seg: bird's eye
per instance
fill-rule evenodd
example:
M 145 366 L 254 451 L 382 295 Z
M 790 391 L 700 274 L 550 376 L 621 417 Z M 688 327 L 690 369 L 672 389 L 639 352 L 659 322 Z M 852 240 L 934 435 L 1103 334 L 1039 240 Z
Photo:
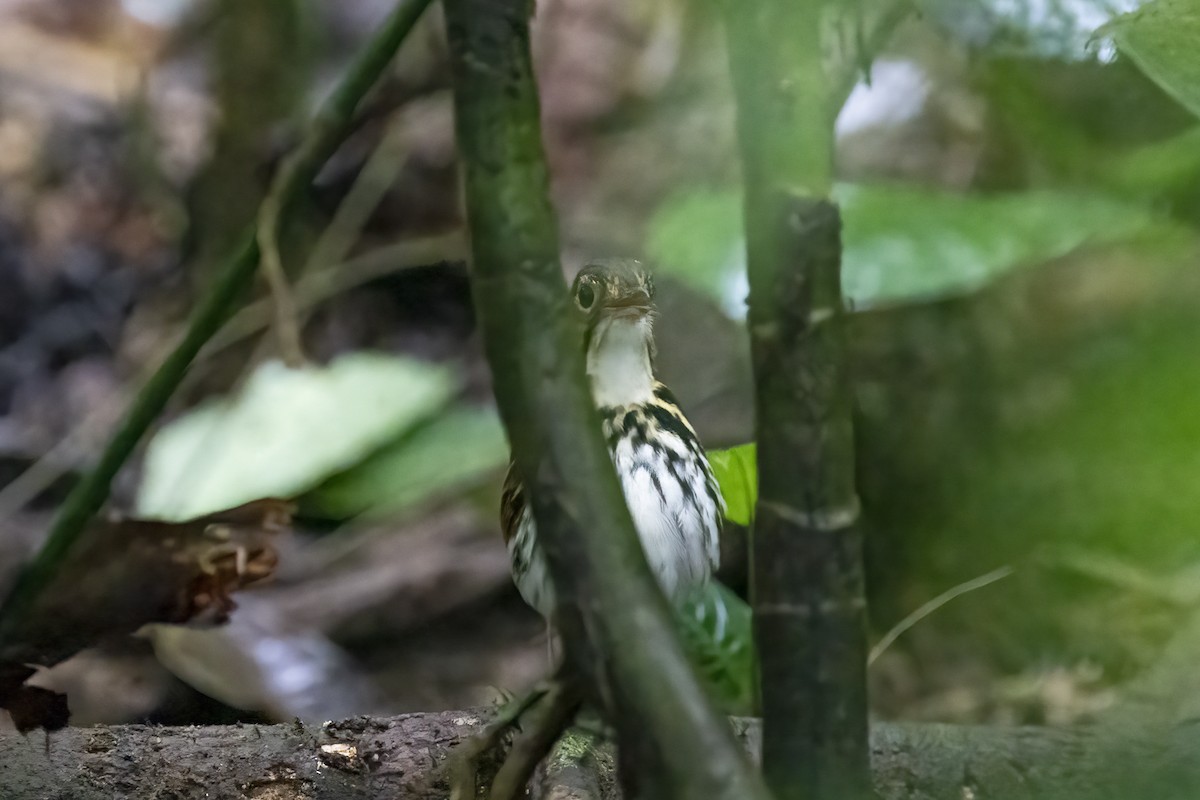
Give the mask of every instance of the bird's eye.
M 591 285 L 587 283 L 583 283 L 578 290 L 577 295 L 577 304 L 583 310 L 587 310 L 595 303 L 595 292 Z

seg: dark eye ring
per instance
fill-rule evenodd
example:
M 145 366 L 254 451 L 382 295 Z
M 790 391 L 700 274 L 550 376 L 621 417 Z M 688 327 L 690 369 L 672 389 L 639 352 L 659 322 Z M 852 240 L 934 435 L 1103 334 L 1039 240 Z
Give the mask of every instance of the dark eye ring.
M 591 285 L 587 283 L 582 283 L 577 292 L 577 304 L 583 310 L 587 310 L 595 303 L 595 292 Z

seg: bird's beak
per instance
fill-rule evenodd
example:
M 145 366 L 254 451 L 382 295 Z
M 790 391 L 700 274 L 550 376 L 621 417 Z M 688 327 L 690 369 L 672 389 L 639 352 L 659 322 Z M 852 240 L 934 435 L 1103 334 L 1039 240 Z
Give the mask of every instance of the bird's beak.
M 638 316 L 649 313 L 652 308 L 652 301 L 650 295 L 642 290 L 637 290 L 611 300 L 607 305 L 607 310 L 623 315 Z

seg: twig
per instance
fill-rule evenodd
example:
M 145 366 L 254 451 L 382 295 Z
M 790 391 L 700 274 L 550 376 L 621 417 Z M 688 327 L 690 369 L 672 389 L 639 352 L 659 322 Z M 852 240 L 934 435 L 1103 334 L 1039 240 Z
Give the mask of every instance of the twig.
M 242 242 L 199 302 L 183 338 L 141 390 L 93 468 L 70 493 L 56 517 L 43 548 L 19 576 L 0 611 L 0 641 L 5 637 L 39 591 L 48 583 L 62 559 L 83 533 L 90 518 L 99 510 L 109 495 L 111 482 L 174 392 L 202 347 L 228 317 L 230 310 L 252 281 L 260 255 L 254 231 L 243 235 Z M 319 110 L 306 137 L 294 155 L 279 193 L 283 215 L 339 145 L 362 99 L 378 79 L 430 0 L 403 0 L 359 54 L 340 83 Z
M 872 664 L 902 635 L 919 622 L 946 604 L 960 596 L 984 587 L 1012 575 L 1015 570 L 1009 566 L 1004 566 L 951 588 L 921 606 L 888 631 L 870 651 L 867 661 L 868 665 Z
M 92 409 L 86 417 L 56 443 L 39 456 L 11 481 L 0 488 L 0 522 L 8 519 L 25 507 L 56 481 L 77 465 L 86 434 L 99 421 L 116 416 L 112 407 L 115 403 L 107 403 Z
M 395 114 L 387 121 L 385 132 L 363 165 L 350 188 L 342 199 L 331 220 L 314 246 L 300 273 L 302 276 L 344 261 L 371 216 L 408 161 L 409 130 L 400 114 Z
M 282 205 L 281 192 L 288 180 L 286 173 L 294 168 L 292 164 L 298 152 L 290 155 L 283 163 L 283 168 L 274 181 L 260 208 L 256 235 L 261 257 L 261 268 L 268 285 L 274 312 L 274 327 L 281 356 L 286 364 L 294 368 L 302 365 L 305 361 L 295 303 L 282 262 L 278 242 Z
M 409 269 L 444 262 L 460 262 L 466 258 L 466 242 L 460 233 L 398 242 L 377 248 L 341 263 L 306 274 L 294 284 L 294 293 L 297 309 L 303 312 L 333 297 L 382 277 Z M 270 324 L 272 310 L 270 301 L 260 299 L 239 310 L 206 345 L 201 357 L 210 356 L 252 335 Z
M 316 266 L 335 263 L 343 259 L 404 163 L 403 145 L 407 135 L 405 127 L 393 122 L 359 174 L 297 275 L 300 280 Z M 263 256 L 262 267 L 270 289 L 270 301 L 273 323 L 280 354 L 287 365 L 297 367 L 305 362 L 302 334 L 305 318 L 282 263 L 278 242 L 280 227 L 278 193 L 291 167 L 291 155 L 285 162 L 264 201 L 259 218 L 258 237 Z
M 530 726 L 516 741 L 494 779 L 491 787 L 490 800 L 514 800 L 525 796 L 528 783 L 538 764 L 550 751 L 554 744 L 569 726 L 579 707 L 581 699 L 578 687 L 574 682 L 560 681 L 552 687 L 544 702 L 539 706 Z

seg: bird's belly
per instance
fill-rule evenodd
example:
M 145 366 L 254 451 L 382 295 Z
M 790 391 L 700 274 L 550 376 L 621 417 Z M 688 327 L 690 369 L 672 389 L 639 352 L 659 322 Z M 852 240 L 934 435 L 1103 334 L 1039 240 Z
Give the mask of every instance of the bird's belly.
M 623 438 L 614 443 L 611 453 L 633 521 L 649 566 L 664 593 L 671 599 L 692 585 L 705 582 L 718 562 L 720 513 L 715 496 L 710 488 L 708 466 L 681 442 L 661 437 L 654 446 L 633 438 Z M 556 600 L 544 554 L 537 540 L 535 523 L 530 506 L 522 509 L 516 532 L 508 544 L 516 584 L 525 601 L 548 618 L 555 608 Z
M 707 490 L 707 474 L 703 465 L 689 453 L 685 456 L 633 443 L 622 442 L 613 451 L 614 462 L 632 518 L 648 563 L 665 594 L 672 597 L 692 585 L 706 581 L 711 573 L 718 546 L 717 509 Z

